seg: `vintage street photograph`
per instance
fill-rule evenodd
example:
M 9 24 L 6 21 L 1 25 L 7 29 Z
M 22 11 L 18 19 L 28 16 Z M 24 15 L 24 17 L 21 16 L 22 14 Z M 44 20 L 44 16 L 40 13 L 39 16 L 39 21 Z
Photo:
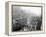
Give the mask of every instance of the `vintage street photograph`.
M 41 6 L 35 6 L 37 7 L 33 6 L 20 6 L 12 5 L 12 32 L 27 32 L 31 31 L 29 32 L 34 31 L 41 31 L 42 29 L 42 17 Z

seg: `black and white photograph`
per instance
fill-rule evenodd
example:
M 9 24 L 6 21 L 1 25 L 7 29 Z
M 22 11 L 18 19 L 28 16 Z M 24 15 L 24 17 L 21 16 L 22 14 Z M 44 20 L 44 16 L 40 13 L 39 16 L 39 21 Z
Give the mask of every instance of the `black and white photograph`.
M 7 2 L 6 5 L 6 11 L 5 9 L 6 13 L 5 12 L 6 16 L 5 14 L 6 20 L 5 18 L 6 22 L 5 26 L 6 25 L 5 27 L 7 28 L 5 28 L 6 34 L 11 35 L 25 35 L 29 34 L 27 35 L 34 34 L 38 34 L 45 33 L 45 10 L 44 12 L 45 8 L 45 4 L 43 3 L 37 3 L 31 2 L 33 3 L 29 2 Z
M 25 6 L 17 5 L 12 5 L 12 32 L 26 32 L 37 31 L 41 31 L 42 29 L 42 12 L 41 9 L 42 11 L 41 6 L 29 6 L 23 5 Z

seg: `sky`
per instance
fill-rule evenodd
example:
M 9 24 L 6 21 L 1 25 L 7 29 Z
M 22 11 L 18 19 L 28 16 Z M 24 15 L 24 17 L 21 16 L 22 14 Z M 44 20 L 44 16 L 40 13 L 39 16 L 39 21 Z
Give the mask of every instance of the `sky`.
M 24 11 L 24 13 L 31 14 L 36 16 L 40 16 L 41 14 L 41 7 L 30 7 L 18 6 L 13 6 L 13 12 L 14 14 L 19 13 L 21 13 L 21 11 Z

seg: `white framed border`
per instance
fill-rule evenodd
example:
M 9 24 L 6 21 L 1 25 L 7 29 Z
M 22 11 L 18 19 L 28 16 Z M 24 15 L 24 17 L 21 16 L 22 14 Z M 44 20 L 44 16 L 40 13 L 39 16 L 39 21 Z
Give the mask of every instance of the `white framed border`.
M 9 27 L 9 31 L 8 35 L 21 35 L 32 34 L 41 33 L 39 34 L 44 33 L 45 33 L 45 16 L 44 18 L 45 14 L 45 10 L 44 12 L 45 4 L 43 3 L 36 3 L 24 2 L 8 2 L 9 4 L 9 13 L 8 17 L 9 15 L 8 19 L 9 17 L 8 23 L 9 21 L 8 25 Z M 25 5 L 34 6 L 38 7 L 36 6 L 41 6 L 42 8 L 41 13 L 42 11 L 42 22 L 43 30 L 41 31 L 37 31 L 25 32 L 12 32 L 12 10 L 11 12 L 12 8 L 12 5 Z

